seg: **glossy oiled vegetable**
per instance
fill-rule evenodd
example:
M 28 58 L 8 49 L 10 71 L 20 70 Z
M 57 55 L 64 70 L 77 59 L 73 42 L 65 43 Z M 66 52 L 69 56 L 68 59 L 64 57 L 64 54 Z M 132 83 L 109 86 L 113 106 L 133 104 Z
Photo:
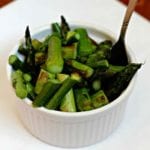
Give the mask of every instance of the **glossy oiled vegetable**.
M 43 40 L 37 39 L 32 39 L 30 34 L 29 27 L 26 28 L 25 35 L 25 42 L 21 43 L 16 54 L 10 55 L 8 61 L 12 68 L 12 84 L 15 90 L 17 96 L 23 99 L 27 97 L 31 100 L 34 107 L 44 107 L 49 109 L 68 112 L 72 112 L 87 111 L 99 108 L 105 105 L 114 100 L 125 90 L 133 76 L 141 66 L 141 64 L 131 63 L 130 62 L 126 65 L 120 65 L 120 63 L 115 64 L 111 64 L 112 56 L 118 56 L 114 52 L 113 55 L 111 50 L 113 43 L 107 39 L 103 41 L 96 41 L 92 38 L 88 32 L 88 30 L 82 27 L 74 28 L 72 29 L 67 22 L 65 18 L 61 15 L 61 23 L 56 22 L 51 24 L 51 32 Z M 122 58 L 115 58 L 119 60 Z
M 71 77 L 69 77 L 63 82 L 61 86 L 58 90 L 59 91 L 56 91 L 55 95 L 51 98 L 46 106 L 46 108 L 51 109 L 57 109 L 61 103 L 61 101 L 67 93 L 73 86 L 75 84 L 81 80 L 79 75 L 77 74 L 72 74 Z
M 46 104 L 49 100 L 50 98 L 61 85 L 61 83 L 59 81 L 55 80 L 51 80 L 47 82 L 46 82 L 43 87 L 39 94 L 37 95 L 33 103 L 34 106 L 42 106 Z
M 46 69 L 51 73 L 55 73 L 53 74 L 60 73 L 62 71 L 64 62 L 62 56 L 61 52 L 62 53 L 61 39 L 58 36 L 52 35 L 50 39 L 49 40 L 48 47 L 48 51 L 46 63 Z

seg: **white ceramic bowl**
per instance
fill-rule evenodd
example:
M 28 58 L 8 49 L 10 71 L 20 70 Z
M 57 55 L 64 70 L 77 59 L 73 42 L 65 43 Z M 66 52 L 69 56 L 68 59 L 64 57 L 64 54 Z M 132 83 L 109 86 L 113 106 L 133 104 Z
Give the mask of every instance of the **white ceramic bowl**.
M 28 99 L 21 100 L 16 97 L 17 110 L 18 110 L 21 119 L 24 125 L 32 135 L 45 142 L 49 144 L 61 147 L 80 147 L 89 145 L 93 144 L 102 140 L 111 134 L 118 126 L 123 118 L 123 116 L 126 106 L 127 100 L 133 88 L 135 81 L 135 76 L 128 86 L 118 98 L 112 102 L 103 107 L 91 111 L 79 112 L 72 113 L 49 110 L 43 107 L 37 108 L 32 108 L 32 102 Z M 90 36 L 99 41 L 106 39 L 114 40 L 113 34 L 109 31 L 103 28 L 99 27 L 91 27 L 79 25 L 77 26 L 75 25 L 71 27 L 85 27 L 88 31 Z M 49 25 L 38 29 L 32 37 L 39 39 L 43 38 L 50 33 L 50 29 Z M 128 49 L 128 54 L 131 62 L 135 62 L 135 60 L 131 50 Z M 7 70 L 9 81 L 10 79 L 11 71 L 12 71 L 11 67 L 7 63 Z M 16 52 L 19 44 L 11 51 L 11 54 Z M 11 86 L 11 80 L 10 83 Z

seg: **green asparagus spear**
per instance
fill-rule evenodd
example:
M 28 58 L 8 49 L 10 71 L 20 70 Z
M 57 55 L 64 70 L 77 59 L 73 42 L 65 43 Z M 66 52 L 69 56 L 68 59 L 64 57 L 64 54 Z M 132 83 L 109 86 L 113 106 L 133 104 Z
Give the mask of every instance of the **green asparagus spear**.
M 60 109 L 61 111 L 70 112 L 75 112 L 76 110 L 75 101 L 74 96 L 73 89 L 69 90 L 69 91 L 64 97 L 60 105 Z M 57 78 L 60 82 L 64 82 L 69 76 L 68 74 L 57 74 Z
M 83 28 L 77 28 L 79 29 L 75 29 L 75 33 L 76 31 L 80 36 L 79 42 L 78 45 L 78 55 L 81 56 L 87 56 L 93 53 L 93 49 L 91 41 L 88 36 L 87 31 Z
M 98 108 L 103 106 L 109 103 L 108 99 L 105 94 L 103 90 L 99 90 L 99 91 L 91 96 L 92 102 L 92 104 L 94 108 Z
M 109 67 L 105 72 L 103 76 L 104 77 L 105 75 L 105 78 L 111 77 L 115 75 L 117 73 L 122 71 L 125 67 L 126 66 L 119 66 L 109 65 Z
M 108 40 L 106 40 L 104 41 L 99 43 L 97 47 L 97 51 L 103 51 L 103 52 L 105 56 L 105 58 L 109 59 L 108 58 L 110 57 L 112 45 L 112 41 Z
M 40 40 L 34 39 L 32 41 L 32 45 L 35 51 L 40 51 L 40 47 L 42 46 L 42 42 L 38 41 Z
M 64 62 L 62 57 L 61 50 L 62 52 L 61 42 L 60 38 L 56 37 L 58 36 L 52 35 L 49 41 L 48 50 L 48 57 L 46 61 L 46 65 L 47 69 L 50 73 L 60 73 L 62 71 Z
M 91 99 L 88 92 L 88 89 L 84 88 L 80 88 L 82 89 L 75 90 L 75 94 L 77 106 L 78 111 L 86 111 L 94 109 L 93 108 Z
M 66 40 L 67 32 L 70 31 L 70 28 L 67 22 L 66 23 L 66 18 L 65 20 L 64 16 L 61 16 L 61 31 L 62 43 L 65 44 L 66 44 Z
M 60 82 L 64 82 L 69 76 L 68 74 L 57 74 L 56 77 Z
M 141 64 L 136 64 L 132 63 L 128 65 L 123 69 L 123 70 L 119 72 L 109 80 L 108 79 L 106 83 L 105 81 L 105 86 L 104 88 L 106 89 L 104 89 L 107 96 L 110 101 L 111 101 L 118 97 L 121 93 L 127 86 L 134 75 L 141 66 Z
M 43 106 L 48 102 L 51 97 L 57 90 L 60 86 L 61 84 L 61 82 L 55 79 L 51 80 L 50 80 L 45 84 L 44 85 L 42 89 L 39 94 L 38 94 L 33 102 L 33 106 L 36 107 Z
M 64 59 L 76 59 L 77 55 L 77 43 L 73 43 L 73 44 L 68 46 L 64 46 L 62 49 L 62 55 Z
M 55 75 L 50 73 L 47 71 L 43 69 L 41 69 L 37 80 L 36 82 L 35 89 L 35 93 L 38 94 L 40 93 L 45 83 L 49 81 L 48 80 L 56 78 L 55 77 Z
M 23 78 L 23 72 L 19 70 L 15 71 L 14 71 L 12 75 L 12 80 L 13 86 L 15 89 L 15 91 L 16 95 L 22 99 L 25 99 L 23 98 L 27 97 L 28 92 L 27 91 L 24 79 Z
M 14 70 L 19 70 L 17 69 L 24 70 L 24 65 L 22 61 L 15 55 L 10 55 L 9 57 L 9 61 L 8 59 L 10 65 L 11 65 Z
M 109 57 L 110 57 L 111 45 L 112 45 L 110 41 L 103 41 L 105 42 L 101 42 L 97 47 L 97 49 L 93 54 L 89 55 L 88 60 L 87 58 L 86 64 L 93 66 L 94 66 L 94 64 L 101 61 L 102 60 L 106 60 L 106 62 Z M 96 66 L 98 66 L 97 64 Z
M 70 89 L 69 91 L 64 97 L 60 105 L 60 110 L 66 112 L 76 112 L 76 108 L 74 96 L 73 89 Z
M 46 104 L 46 108 L 51 109 L 57 109 L 60 105 L 64 97 L 73 86 L 75 83 L 76 85 L 76 83 L 81 81 L 81 77 L 77 74 L 72 74 L 71 77 L 68 77 L 58 90 L 54 95 L 49 101 L 47 105 Z
M 100 90 L 101 88 L 101 80 L 99 79 L 97 79 L 93 81 L 92 84 L 92 88 L 96 91 Z
M 43 52 L 36 52 L 35 55 L 35 64 L 37 65 L 41 65 L 45 63 L 46 58 L 46 54 Z
M 66 44 L 69 45 L 70 45 L 79 41 L 80 37 L 80 35 L 74 31 L 68 31 L 66 37 Z
M 15 89 L 16 84 L 18 80 L 22 80 L 23 72 L 20 70 L 15 70 L 17 71 L 13 71 L 11 75 L 12 84 Z
M 25 33 L 25 43 L 26 47 L 28 50 L 28 56 L 26 58 L 26 63 L 31 67 L 29 68 L 35 69 L 34 53 L 34 49 L 32 43 L 32 41 L 30 33 L 29 26 L 27 26 Z
M 26 83 L 27 94 L 28 92 L 27 97 L 30 98 L 32 100 L 34 100 L 36 95 L 35 96 L 34 90 L 34 86 L 29 82 Z
M 77 59 L 76 60 L 84 64 L 86 64 L 88 57 L 86 56 L 77 56 Z
M 27 73 L 24 73 L 23 76 L 25 82 L 30 82 L 32 79 L 31 75 Z
M 74 68 L 74 70 L 75 68 L 77 72 L 81 74 L 86 78 L 88 78 L 93 74 L 94 70 L 90 67 L 75 60 L 68 60 L 66 63 L 70 66 Z
M 39 51 L 42 52 L 46 53 L 48 49 L 48 44 L 51 37 L 51 35 L 48 35 L 44 40 L 41 45 Z
M 26 57 L 28 54 L 28 52 L 27 47 L 26 49 L 24 43 L 22 43 L 19 45 L 18 52 Z
M 16 84 L 15 91 L 17 96 L 22 99 L 26 98 L 28 94 L 26 87 L 26 85 L 22 82 L 24 81 L 18 81 Z
M 108 80 L 108 79 L 112 77 L 116 74 L 122 71 L 125 67 L 126 66 L 116 66 L 109 64 L 109 67 L 105 69 L 100 68 L 96 69 L 94 74 L 90 80 L 93 82 L 93 80 L 97 79 L 97 77 L 102 78 L 100 79 L 104 80 L 104 82 Z
M 108 69 L 109 67 L 109 62 L 105 59 L 101 60 L 95 61 L 90 62 L 92 61 L 87 61 L 87 63 L 86 64 L 91 67 L 94 68 L 99 68 L 105 70 L 103 69 Z
M 59 37 L 61 37 L 61 29 L 58 23 L 52 23 L 52 33 L 58 36 Z

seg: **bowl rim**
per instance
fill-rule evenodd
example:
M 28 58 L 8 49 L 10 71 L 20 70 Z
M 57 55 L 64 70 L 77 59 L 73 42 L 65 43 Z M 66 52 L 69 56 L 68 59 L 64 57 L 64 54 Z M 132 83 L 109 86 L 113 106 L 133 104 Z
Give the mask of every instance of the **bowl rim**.
M 102 107 L 88 111 L 74 112 L 65 112 L 53 110 L 48 109 L 44 107 L 33 107 L 32 105 L 32 101 L 28 98 L 23 99 L 22 101 L 30 107 L 40 112 L 46 113 L 46 114 L 55 116 L 60 117 L 74 118 L 75 117 L 87 117 L 91 116 L 107 111 L 115 106 L 128 97 L 134 86 L 136 78 L 136 73 L 134 76 L 127 87 L 122 92 L 119 97 L 118 97 L 114 100 L 106 105 Z M 105 35 L 109 37 L 113 42 L 116 41 L 116 35 L 110 30 L 100 25 L 90 24 L 92 23 L 71 22 L 70 24 L 71 28 L 72 26 L 77 27 L 83 27 L 87 29 L 91 29 L 92 30 L 100 33 Z M 43 25 L 34 29 L 32 29 L 32 35 L 30 36 L 33 36 L 45 30 L 50 29 L 50 25 L 48 24 L 44 24 L 46 25 Z M 133 52 L 127 44 L 127 51 L 129 58 L 130 60 L 131 58 L 131 62 L 136 62 L 136 60 L 135 56 Z M 14 90 L 11 84 L 11 67 L 7 62 L 6 67 L 7 77 L 9 81 L 11 88 L 12 89 Z M 10 52 L 8 56 L 9 58 L 10 54 L 14 54 L 14 53 L 19 46 L 20 42 L 24 41 L 24 38 L 21 38 L 19 41 Z M 16 95 L 17 100 L 21 100 L 17 97 Z

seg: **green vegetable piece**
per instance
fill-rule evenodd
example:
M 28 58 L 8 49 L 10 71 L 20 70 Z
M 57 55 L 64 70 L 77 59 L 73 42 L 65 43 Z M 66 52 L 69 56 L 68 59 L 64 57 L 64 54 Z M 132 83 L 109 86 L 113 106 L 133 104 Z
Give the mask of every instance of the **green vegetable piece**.
M 57 74 L 57 78 L 60 82 L 64 82 L 69 76 L 68 74 Z
M 40 93 L 38 94 L 33 102 L 33 106 L 36 107 L 44 106 L 49 100 L 56 91 L 57 91 L 61 84 L 60 81 L 59 81 L 55 79 L 51 80 L 50 80 L 45 84 L 44 85 Z
M 13 71 L 11 75 L 11 78 L 13 87 L 15 87 L 17 82 L 17 81 L 22 80 L 23 72 L 20 70 L 15 70 L 17 71 Z
M 64 97 L 60 105 L 60 110 L 66 112 L 76 112 L 76 108 L 74 96 L 73 89 L 69 90 L 69 91 Z
M 43 52 L 36 52 L 35 55 L 35 64 L 37 65 L 41 65 L 41 64 L 45 63 L 46 58 L 46 54 Z
M 21 82 L 17 82 L 15 87 L 15 91 L 17 96 L 22 99 L 26 98 L 28 93 L 26 87 L 26 86 L 23 82 L 19 81 Z
M 27 51 L 28 49 L 28 54 L 25 61 L 26 61 L 26 62 L 30 67 L 32 71 L 34 69 L 35 71 L 35 66 L 34 55 L 34 51 L 35 53 L 32 43 L 32 41 L 30 33 L 29 26 L 27 26 L 25 33 L 25 44 Z
M 34 87 L 29 81 L 27 84 L 26 82 L 26 87 L 28 95 L 26 96 L 32 100 L 36 99 L 35 98 Z
M 126 66 L 125 67 L 124 69 L 113 76 L 113 77 L 108 80 L 106 80 L 104 86 L 105 84 L 104 89 L 104 90 L 109 100 L 111 101 L 118 97 L 121 93 L 124 89 L 125 90 L 128 85 L 130 81 L 133 77 L 134 75 L 141 66 L 143 64 L 138 64 L 132 63 Z
M 81 74 L 86 78 L 88 78 L 93 74 L 94 70 L 90 67 L 75 60 L 69 60 L 68 59 L 67 64 L 77 70 L 77 72 Z
M 97 91 L 101 89 L 101 80 L 99 79 L 97 79 L 92 82 L 92 86 L 95 91 Z
M 77 43 L 75 43 L 73 44 L 68 46 L 64 46 L 62 49 L 62 55 L 64 59 L 76 59 L 77 55 Z
M 25 81 L 26 82 L 30 82 L 32 79 L 31 75 L 27 73 L 25 73 L 24 72 L 23 77 Z
M 79 55 L 76 60 L 84 64 L 86 64 L 88 57 L 84 56 L 80 57 Z
M 46 106 L 46 108 L 51 109 L 58 109 L 56 108 L 60 107 L 60 105 L 64 97 L 69 91 L 73 86 L 75 83 L 76 85 L 76 83 L 81 81 L 81 77 L 77 74 L 72 74 L 70 78 L 69 76 L 57 91 L 52 98 L 51 98 Z
M 97 61 L 92 60 L 94 61 L 90 62 L 92 61 L 87 61 L 87 63 L 86 64 L 91 67 L 94 68 L 107 69 L 108 69 L 109 65 L 109 62 L 105 59 Z
M 102 83 L 104 80 L 104 82 L 111 78 L 116 74 L 122 71 L 125 67 L 126 66 L 116 66 L 109 64 L 109 67 L 107 68 L 101 68 L 101 67 L 96 69 L 95 72 L 95 73 L 92 77 L 92 82 L 95 78 L 96 80 L 98 76 L 99 77 L 102 79 Z
M 32 45 L 35 51 L 40 51 L 40 47 L 42 46 L 42 42 L 38 41 L 40 40 L 34 39 L 32 41 Z
M 56 78 L 55 77 L 55 75 L 48 72 L 43 69 L 41 69 L 37 80 L 36 82 L 35 89 L 35 93 L 38 94 L 40 93 L 45 83 L 49 81 L 48 80 Z
M 102 42 L 97 46 L 97 52 L 99 58 L 100 56 L 100 59 L 109 59 L 111 54 L 112 42 L 113 41 L 107 40 L 106 40 Z
M 98 52 L 99 51 L 102 51 L 106 52 L 107 55 L 108 51 L 109 53 L 112 47 L 112 41 L 108 40 L 107 40 L 100 42 L 97 47 Z
M 97 47 L 97 49 L 93 54 L 89 55 L 88 60 L 87 58 L 86 64 L 90 65 L 91 67 L 95 66 L 93 67 L 98 66 L 99 66 L 99 61 L 101 65 L 101 60 L 105 60 L 104 62 L 107 64 L 108 64 L 108 60 L 107 60 L 110 56 L 110 54 L 112 43 L 109 41 L 103 41 L 105 42 L 101 42 Z
M 12 76 L 12 82 L 14 89 L 15 87 L 15 92 L 18 97 L 22 99 L 25 99 L 23 98 L 27 97 L 27 93 L 28 95 L 25 83 L 23 76 L 23 72 L 19 70 L 18 70 L 13 72 L 11 78 Z
M 43 53 L 47 52 L 48 46 L 49 41 L 51 37 L 51 35 L 48 35 L 44 40 L 42 43 L 42 45 L 40 47 L 40 52 L 45 52 Z
M 90 96 L 89 97 L 88 89 L 84 88 L 76 90 L 75 89 L 75 94 L 77 106 L 78 111 L 86 111 L 94 109 L 93 108 Z
M 56 36 L 52 35 L 49 41 L 48 50 L 48 57 L 46 61 L 46 67 L 49 72 L 52 73 L 56 74 L 61 72 L 63 70 L 63 66 L 64 62 L 62 56 L 62 51 L 61 42 L 60 38 L 59 38 Z
M 117 73 L 122 71 L 125 67 L 126 66 L 119 66 L 109 65 L 109 67 L 104 74 L 105 78 L 111 77 L 115 75 Z
M 92 67 L 94 65 L 94 61 L 95 62 L 103 60 L 106 60 L 106 55 L 102 52 L 104 51 L 98 51 L 90 55 L 89 56 L 86 63 L 91 65 Z
M 52 30 L 53 34 L 57 35 L 57 36 L 61 37 L 61 29 L 58 23 L 52 23 L 51 27 L 52 25 Z
M 13 68 L 15 70 L 19 70 L 17 69 L 23 70 L 24 65 L 22 61 L 15 55 L 10 55 L 9 58 L 8 63 L 9 61 L 9 63 Z
M 77 28 L 79 29 L 75 29 L 75 33 L 76 32 L 79 34 L 80 38 L 78 44 L 78 55 L 81 56 L 87 56 L 93 53 L 93 48 L 92 43 L 88 36 L 87 31 L 83 28 Z
M 67 45 L 70 45 L 74 43 L 79 41 L 80 37 L 80 35 L 74 31 L 68 31 L 66 37 L 66 41 Z
M 66 40 L 67 32 L 71 31 L 70 30 L 70 28 L 65 18 L 63 17 L 65 16 L 61 16 L 61 31 L 62 43 L 66 44 Z
M 71 89 L 64 97 L 60 105 L 60 109 L 61 111 L 70 112 L 75 112 L 76 110 L 75 102 L 74 97 L 73 89 Z M 57 78 L 60 82 L 64 82 L 69 76 L 68 74 L 57 74 Z
M 92 44 L 93 50 L 93 52 L 95 52 L 97 48 L 98 44 L 97 42 L 90 37 L 89 38 Z
M 28 52 L 28 50 L 26 49 L 24 44 L 22 43 L 21 43 L 18 49 L 18 52 L 23 55 L 26 56 L 27 56 Z
M 91 97 L 93 106 L 95 107 L 93 108 L 98 108 L 103 106 L 109 103 L 108 99 L 105 94 L 103 90 L 101 90 L 99 91 L 93 95 Z

